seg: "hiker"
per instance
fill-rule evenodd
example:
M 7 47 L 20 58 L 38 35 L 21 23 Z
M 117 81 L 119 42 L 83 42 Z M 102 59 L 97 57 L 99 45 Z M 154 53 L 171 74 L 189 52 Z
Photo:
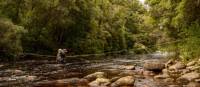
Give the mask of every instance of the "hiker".
M 64 59 L 66 55 L 67 51 L 68 53 L 67 49 L 58 49 L 58 51 L 56 61 L 59 63 L 64 63 Z

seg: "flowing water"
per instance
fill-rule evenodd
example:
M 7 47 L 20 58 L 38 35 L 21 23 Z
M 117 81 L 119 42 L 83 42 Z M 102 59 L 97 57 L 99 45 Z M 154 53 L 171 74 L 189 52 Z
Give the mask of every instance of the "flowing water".
M 5 63 L 1 64 L 0 71 L 0 86 L 11 87 L 30 87 L 39 82 L 44 81 L 52 81 L 62 79 L 75 78 L 73 77 L 81 78 L 87 75 L 98 71 L 102 71 L 107 73 L 109 79 L 118 75 L 122 72 L 126 71 L 128 71 L 120 68 L 122 66 L 131 65 L 135 65 L 137 70 L 141 69 L 143 64 L 145 60 L 149 60 L 152 57 L 144 56 L 132 56 L 128 55 L 130 56 L 107 57 L 95 58 L 85 58 L 67 59 L 66 63 L 62 64 L 58 64 L 53 60 L 29 60 L 19 61 L 13 64 Z M 166 84 L 161 81 L 156 81 L 151 77 L 146 77 L 138 75 L 136 78 L 135 87 L 166 87 L 167 84 Z M 24 80 L 25 77 L 29 77 L 27 81 L 27 79 Z

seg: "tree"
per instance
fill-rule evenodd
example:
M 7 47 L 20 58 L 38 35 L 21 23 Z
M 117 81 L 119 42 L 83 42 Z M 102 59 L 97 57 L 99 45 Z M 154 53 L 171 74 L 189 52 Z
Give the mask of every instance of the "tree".
M 0 40 L 1 38 L 0 43 L 0 53 L 1 57 L 0 55 L 1 60 L 3 60 L 5 59 L 1 59 L 6 56 L 6 57 L 10 58 L 17 57 L 23 50 L 21 44 L 21 33 L 23 33 L 24 32 L 23 27 L 13 24 L 10 20 L 4 18 L 0 18 Z

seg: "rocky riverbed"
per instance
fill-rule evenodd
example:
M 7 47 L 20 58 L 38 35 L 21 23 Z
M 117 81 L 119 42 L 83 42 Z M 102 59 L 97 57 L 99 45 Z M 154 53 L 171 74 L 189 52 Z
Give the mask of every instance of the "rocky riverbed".
M 200 76 L 198 71 L 200 62 L 196 61 L 192 61 L 188 63 L 183 63 L 172 60 L 167 61 L 166 59 L 154 59 L 148 56 L 122 56 L 118 57 L 107 57 L 96 59 L 98 58 L 87 59 L 83 58 L 75 59 L 71 59 L 64 64 L 58 64 L 53 60 L 33 60 L 19 61 L 13 64 L 8 63 L 4 63 L 0 64 L 0 86 L 9 87 L 123 87 L 181 87 L 200 87 L 199 83 L 200 81 Z

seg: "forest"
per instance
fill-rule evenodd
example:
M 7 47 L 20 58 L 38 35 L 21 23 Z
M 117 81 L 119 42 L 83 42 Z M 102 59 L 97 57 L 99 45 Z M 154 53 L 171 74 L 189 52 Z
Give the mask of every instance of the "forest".
M 0 0 L 0 86 L 3 87 L 200 87 L 200 0 Z
M 176 52 L 179 58 L 186 60 L 196 58 L 200 55 L 199 47 L 200 43 L 199 35 L 200 31 L 200 9 L 200 1 L 198 0 L 193 1 L 189 0 L 146 0 L 145 4 L 141 4 L 138 0 L 0 0 L 0 54 L 1 59 L 12 58 L 17 58 L 20 54 L 25 53 L 51 54 L 55 54 L 58 48 L 66 48 L 70 50 L 70 54 L 83 54 L 100 53 L 125 50 L 126 52 L 140 54 L 153 52 L 157 50 Z

